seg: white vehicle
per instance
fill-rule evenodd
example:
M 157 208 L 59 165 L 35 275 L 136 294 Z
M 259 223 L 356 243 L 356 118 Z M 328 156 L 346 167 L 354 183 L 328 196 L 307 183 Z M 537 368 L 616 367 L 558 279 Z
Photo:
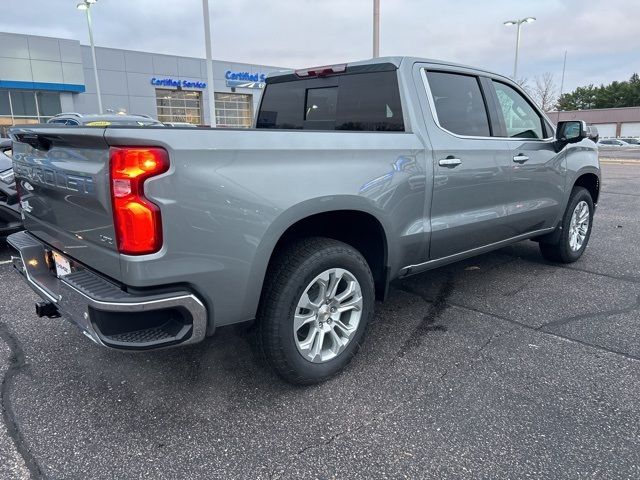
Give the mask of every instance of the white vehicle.
M 597 143 L 598 147 L 609 148 L 617 148 L 628 147 L 633 146 L 628 143 L 622 140 L 616 139 L 600 139 Z

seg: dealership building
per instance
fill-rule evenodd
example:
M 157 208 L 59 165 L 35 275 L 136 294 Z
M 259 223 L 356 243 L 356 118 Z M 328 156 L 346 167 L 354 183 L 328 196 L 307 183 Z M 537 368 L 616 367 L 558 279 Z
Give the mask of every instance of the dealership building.
M 575 120 L 584 120 L 587 124 L 596 126 L 601 138 L 612 137 L 640 137 L 640 106 L 634 107 L 595 109 L 567 111 L 554 111 L 546 113 L 550 119 L 556 122 L 560 121 Z
M 8 33 L 0 32 L 0 137 L 10 125 L 43 122 L 54 115 L 62 112 L 99 113 L 91 49 L 75 40 Z M 144 114 L 165 122 L 185 122 L 204 125 L 210 124 L 207 89 L 206 63 L 204 59 L 100 47 L 95 47 L 96 61 L 104 113 L 120 113 Z M 216 121 L 219 126 L 236 127 L 250 127 L 259 102 L 266 74 L 284 68 L 278 67 L 213 60 Z

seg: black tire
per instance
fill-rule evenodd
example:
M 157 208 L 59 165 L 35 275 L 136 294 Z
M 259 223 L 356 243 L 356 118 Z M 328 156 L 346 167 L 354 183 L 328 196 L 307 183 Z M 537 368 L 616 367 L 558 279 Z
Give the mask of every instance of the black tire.
M 359 252 L 347 244 L 327 238 L 313 237 L 294 242 L 281 249 L 272 263 L 266 278 L 258 314 L 258 343 L 267 361 L 279 376 L 290 383 L 306 385 L 322 382 L 341 371 L 358 351 L 374 308 L 375 291 L 373 278 L 367 262 Z M 356 331 L 342 352 L 332 359 L 322 363 L 313 363 L 305 358 L 299 351 L 294 338 L 293 322 L 298 302 L 310 282 L 323 272 L 332 268 L 341 268 L 349 271 L 359 283 L 362 294 L 362 313 Z
M 554 243 L 539 242 L 541 254 L 549 261 L 560 263 L 572 263 L 576 261 L 581 257 L 585 250 L 589 241 L 593 223 L 594 206 L 592 198 L 588 190 L 582 187 L 574 187 L 568 202 L 561 224 L 561 229 L 558 241 Z M 589 208 L 589 223 L 586 235 L 583 243 L 580 249 L 574 251 L 570 247 L 570 226 L 573 213 L 577 205 L 582 201 L 586 202 Z

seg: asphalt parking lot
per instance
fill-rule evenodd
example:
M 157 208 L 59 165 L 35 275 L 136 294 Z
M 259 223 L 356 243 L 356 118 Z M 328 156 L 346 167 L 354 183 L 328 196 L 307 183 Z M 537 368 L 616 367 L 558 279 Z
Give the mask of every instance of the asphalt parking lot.
M 591 241 L 585 256 L 574 265 L 558 267 L 543 260 L 534 242 L 524 242 L 486 255 L 395 283 L 388 302 L 380 305 L 362 351 L 345 373 L 322 385 L 298 389 L 282 383 L 256 360 L 246 335 L 238 329 L 221 330 L 217 336 L 193 347 L 143 354 L 126 354 L 99 349 L 62 319 L 37 319 L 33 306 L 36 297 L 11 271 L 10 264 L 0 263 L 0 365 L 3 423 L 0 427 L 0 477 L 68 479 L 175 478 L 640 478 L 640 221 L 640 166 L 605 165 L 603 189 Z M 1 245 L 0 262 L 9 260 L 9 249 Z
M 640 160 L 640 148 L 612 148 L 608 149 L 600 147 L 599 150 L 599 157 L 602 159 L 612 159 L 625 161 L 626 160 Z

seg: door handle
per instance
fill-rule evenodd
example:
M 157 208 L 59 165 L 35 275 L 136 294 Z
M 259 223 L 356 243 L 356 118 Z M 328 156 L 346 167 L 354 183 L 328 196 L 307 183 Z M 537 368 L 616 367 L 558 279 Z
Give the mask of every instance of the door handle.
M 525 155 L 521 154 L 519 154 L 513 157 L 513 161 L 517 163 L 524 163 L 529 160 L 529 157 Z
M 444 159 L 440 159 L 438 163 L 440 166 L 453 168 L 461 164 L 462 160 L 458 158 L 452 157 L 454 156 L 450 156 Z

